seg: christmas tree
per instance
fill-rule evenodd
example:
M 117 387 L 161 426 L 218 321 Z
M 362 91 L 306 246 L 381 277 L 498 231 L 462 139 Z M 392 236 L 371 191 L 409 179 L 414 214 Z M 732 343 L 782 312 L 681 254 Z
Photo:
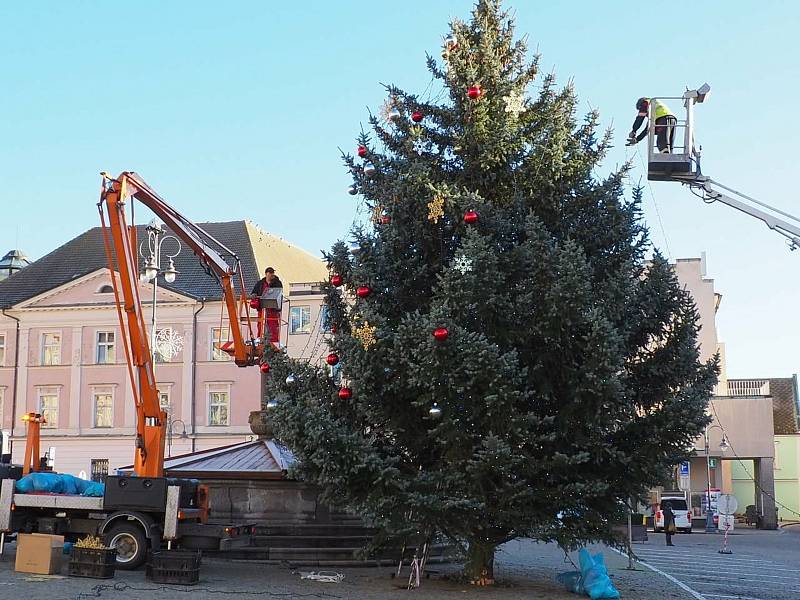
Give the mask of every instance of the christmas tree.
M 429 57 L 428 68 L 443 90 L 434 101 L 389 86 L 387 103 L 345 161 L 354 178 L 353 188 L 373 213 L 372 223 L 352 230 L 353 246 L 339 241 L 326 256 L 332 276 L 325 286 L 332 372 L 275 354 L 271 357 L 266 392 L 278 438 L 298 455 L 300 476 L 321 486 L 323 499 L 370 518 L 384 536 L 440 535 L 464 545 L 467 577 L 473 582 L 492 582 L 495 547 L 524 535 L 572 548 L 588 540 L 613 541 L 612 526 L 631 498 L 641 497 L 684 457 L 706 423 L 705 408 L 716 378 L 716 363 L 700 364 L 697 344 L 698 316 L 691 297 L 681 289 L 669 264 L 650 246 L 637 192 L 625 199 L 625 167 L 601 180 L 594 174 L 611 143 L 611 133 L 598 134 L 598 114 L 578 119 L 573 87 L 558 88 L 552 74 L 538 80 L 538 57 L 528 62 L 525 42 L 514 40 L 513 22 L 496 0 L 479 0 L 468 23 L 455 21 L 444 43 L 442 61 Z

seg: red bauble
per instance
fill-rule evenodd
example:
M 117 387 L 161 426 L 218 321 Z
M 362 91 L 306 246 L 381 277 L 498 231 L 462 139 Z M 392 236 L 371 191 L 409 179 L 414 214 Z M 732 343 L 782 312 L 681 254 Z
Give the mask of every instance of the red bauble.
M 464 215 L 463 219 L 466 224 L 473 224 L 477 222 L 479 218 L 479 216 L 477 212 L 473 210 L 468 210 Z
M 449 332 L 447 328 L 442 327 L 434 330 L 433 332 L 433 336 L 438 342 L 442 342 L 446 340 L 449 336 Z
M 363 298 L 369 296 L 372 290 L 367 286 L 360 286 L 359 288 L 358 286 L 356 293 L 358 297 Z
M 335 286 L 336 287 L 340 287 L 343 283 L 343 279 L 341 275 L 336 274 L 331 277 L 331 284 Z
M 367 154 L 367 149 L 365 146 L 361 145 L 358 148 L 357 153 L 359 157 L 364 158 Z
M 424 117 L 423 113 L 419 111 L 414 111 L 411 116 L 412 121 L 418 123 L 422 121 Z
M 380 219 L 380 223 L 383 225 L 387 225 L 391 223 L 391 217 L 388 215 L 382 215 Z
M 337 333 L 338 329 L 336 325 L 331 325 L 330 328 L 330 333 L 335 334 Z
M 265 374 L 269 372 L 270 368 L 270 365 L 267 363 L 262 363 L 260 366 L 260 371 Z
M 338 397 L 343 400 L 349 400 L 352 396 L 352 392 L 350 388 L 344 387 L 339 389 L 338 393 Z
M 483 91 L 480 85 L 476 85 L 468 87 L 467 94 L 470 99 L 478 99 L 483 95 Z
M 335 353 L 331 353 L 326 357 L 326 361 L 328 365 L 333 366 L 339 363 L 339 356 Z

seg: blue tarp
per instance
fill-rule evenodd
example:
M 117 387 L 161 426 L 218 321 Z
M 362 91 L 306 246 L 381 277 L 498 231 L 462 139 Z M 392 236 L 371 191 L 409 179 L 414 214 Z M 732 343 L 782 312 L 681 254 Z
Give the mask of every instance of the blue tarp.
M 610 600 L 619 599 L 620 595 L 611 581 L 601 552 L 593 556 L 585 549 L 580 549 L 579 556 L 580 571 L 571 571 L 557 574 L 557 580 L 568 590 L 577 594 L 584 594 L 594 600 Z
M 17 493 L 47 492 L 61 494 L 100 497 L 104 496 L 104 484 L 85 480 L 68 474 L 44 473 L 32 473 L 22 478 L 16 482 L 15 489 Z
M 579 550 L 579 561 L 582 577 L 582 581 L 585 592 L 592 600 L 619 599 L 620 597 L 619 593 L 615 588 L 609 577 L 607 569 L 605 565 L 602 553 L 598 553 L 592 557 L 586 548 Z

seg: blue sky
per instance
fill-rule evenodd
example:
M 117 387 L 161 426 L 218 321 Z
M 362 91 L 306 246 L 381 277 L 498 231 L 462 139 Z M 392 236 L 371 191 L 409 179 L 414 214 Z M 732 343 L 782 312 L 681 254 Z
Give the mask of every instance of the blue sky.
M 368 107 L 376 111 L 385 97 L 380 82 L 392 82 L 409 91 L 422 92 L 431 80 L 424 64 L 426 50 L 437 56 L 451 17 L 468 17 L 470 1 L 336 2 L 318 0 L 303 2 L 0 2 L 0 202 L 0 245 L 4 251 L 18 243 L 34 259 L 97 223 L 98 171 L 134 170 L 195 221 L 249 219 L 314 253 L 345 235 L 356 213 L 356 200 L 344 192 L 350 180 L 339 158 L 339 147 L 351 152 Z M 721 182 L 796 215 L 800 213 L 793 179 L 800 75 L 797 60 L 800 4 L 792 2 L 669 2 L 661 15 L 639 2 L 553 2 L 521 0 L 509 5 L 517 15 L 517 31 L 541 52 L 543 69 L 554 69 L 562 83 L 573 78 L 583 109 L 599 108 L 604 125 L 615 127 L 617 146 L 603 166 L 609 171 L 632 155 L 623 146 L 638 96 L 679 94 L 685 87 L 711 82 L 713 97 L 697 111 L 698 137 L 704 149 L 704 171 Z M 726 342 L 729 377 L 788 376 L 797 371 L 800 324 L 796 308 L 800 252 L 789 253 L 781 238 L 760 223 L 721 205 L 705 205 L 676 184 L 654 183 L 646 192 L 646 217 L 655 243 L 672 259 L 708 255 L 708 271 L 723 299 L 717 321 L 721 339 Z M 631 179 L 645 175 L 639 167 Z

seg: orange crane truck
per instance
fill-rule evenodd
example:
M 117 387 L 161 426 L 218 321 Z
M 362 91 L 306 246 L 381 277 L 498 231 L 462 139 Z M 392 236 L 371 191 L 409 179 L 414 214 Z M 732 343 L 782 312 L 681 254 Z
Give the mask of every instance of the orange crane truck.
M 32 412 L 24 417 L 28 425 L 25 462 L 22 469 L 0 469 L 0 477 L 5 477 L 0 485 L 0 555 L 9 534 L 20 532 L 52 533 L 75 539 L 90 534 L 102 535 L 108 545 L 117 549 L 117 568 L 135 569 L 145 561 L 148 550 L 177 545 L 185 548 L 224 549 L 249 543 L 252 525 L 216 525 L 208 523 L 208 491 L 195 480 L 164 477 L 164 450 L 169 415 L 160 408 L 158 388 L 138 286 L 136 227 L 127 220 L 135 200 L 145 205 L 173 231 L 199 258 L 221 285 L 223 304 L 230 324 L 231 340 L 216 346 L 232 356 L 237 366 L 244 367 L 263 364 L 265 348 L 274 349 L 268 339 L 254 334 L 257 319 L 251 318 L 246 287 L 238 257 L 224 245 L 169 205 L 134 172 L 124 172 L 115 178 L 103 173 L 98 205 L 125 355 L 136 408 L 133 474 L 106 476 L 103 498 L 71 495 L 17 493 L 15 485 L 20 476 L 42 469 L 39 453 L 39 426 L 42 416 Z

